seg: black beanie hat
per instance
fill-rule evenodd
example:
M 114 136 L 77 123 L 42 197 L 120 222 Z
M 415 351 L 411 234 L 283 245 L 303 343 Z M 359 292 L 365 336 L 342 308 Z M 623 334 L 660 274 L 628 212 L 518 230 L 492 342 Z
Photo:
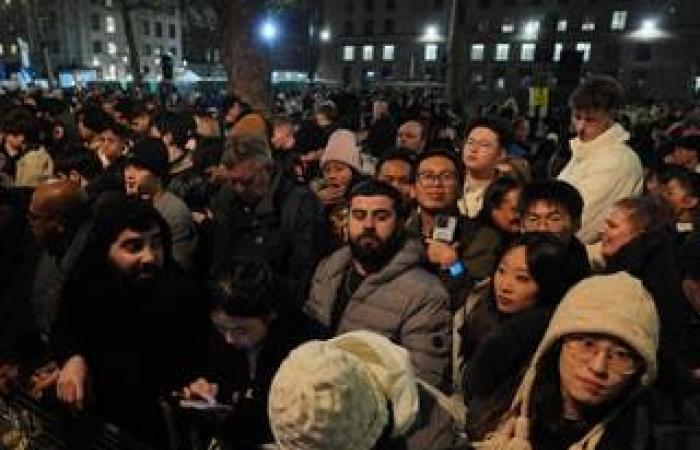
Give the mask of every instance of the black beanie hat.
M 129 155 L 127 165 L 131 165 L 144 168 L 150 171 L 156 176 L 162 179 L 168 174 L 169 168 L 167 149 L 161 139 L 148 137 L 140 140 L 134 144 Z

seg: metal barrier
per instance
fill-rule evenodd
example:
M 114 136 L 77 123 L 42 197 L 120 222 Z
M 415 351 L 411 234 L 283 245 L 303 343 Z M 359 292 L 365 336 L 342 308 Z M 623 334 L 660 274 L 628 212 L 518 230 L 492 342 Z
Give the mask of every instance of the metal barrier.
M 0 400 L 0 450 L 6 450 L 154 450 L 149 446 L 130 436 L 113 425 L 91 415 L 83 413 L 72 414 L 51 399 L 37 400 L 26 393 L 20 391 L 7 398 Z

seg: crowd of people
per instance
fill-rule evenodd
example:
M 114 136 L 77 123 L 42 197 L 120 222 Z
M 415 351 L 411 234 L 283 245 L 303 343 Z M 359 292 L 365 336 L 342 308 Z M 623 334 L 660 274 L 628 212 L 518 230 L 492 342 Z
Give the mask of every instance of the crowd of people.
M 700 108 L 625 106 L 621 86 L 609 76 L 586 77 L 571 96 L 568 112 L 557 119 L 521 117 L 515 102 L 473 109 L 468 120 L 412 95 L 372 94 L 368 103 L 351 94 L 278 96 L 274 113 L 255 110 L 239 97 L 229 95 L 216 110 L 179 103 L 163 105 L 153 97 L 95 89 L 83 98 L 65 98 L 38 92 L 4 93 L 0 102 L 0 396 L 8 400 L 20 391 L 63 411 L 92 413 L 155 449 L 194 449 L 192 433 L 222 449 L 338 450 L 563 449 L 700 449 Z M 17 433 L 5 430 L 0 448 L 20 448 Z

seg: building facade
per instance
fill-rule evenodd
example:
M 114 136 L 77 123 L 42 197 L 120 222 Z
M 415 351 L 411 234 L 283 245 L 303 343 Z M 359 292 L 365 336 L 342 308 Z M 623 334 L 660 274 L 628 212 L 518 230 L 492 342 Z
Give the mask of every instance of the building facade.
M 47 67 L 56 72 L 85 69 L 95 69 L 99 81 L 123 81 L 131 79 L 130 57 L 120 3 L 115 0 L 0 0 L 8 7 L 0 9 L 0 19 L 17 24 L 28 24 L 21 29 L 15 24 L 17 37 L 24 39 L 29 43 L 32 66 L 40 77 L 47 76 Z M 180 9 L 176 1 L 161 1 L 153 8 L 134 8 L 129 12 L 142 72 L 147 80 L 159 80 L 161 75 L 161 55 L 168 54 L 172 56 L 175 68 L 182 66 L 182 30 Z M 14 53 L 10 46 L 10 55 Z
M 444 0 L 357 0 L 339 1 L 327 0 L 324 5 L 323 25 L 329 32 L 328 41 L 322 44 L 318 78 L 356 87 L 444 83 L 448 63 L 446 39 L 453 1 L 461 1 L 461 29 L 456 35 L 465 40 L 466 52 L 465 82 L 469 101 L 490 101 L 511 96 L 522 97 L 528 95 L 529 88 L 537 86 L 557 86 L 590 72 L 611 74 L 621 80 L 633 99 L 653 98 L 686 99 L 700 92 L 700 2 L 693 0 Z

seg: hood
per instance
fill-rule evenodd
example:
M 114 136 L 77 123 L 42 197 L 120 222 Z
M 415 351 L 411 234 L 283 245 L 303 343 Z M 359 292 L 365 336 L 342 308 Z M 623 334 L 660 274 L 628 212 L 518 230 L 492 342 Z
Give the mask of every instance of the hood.
M 625 144 L 630 139 L 630 135 L 620 124 L 616 123 L 595 139 L 587 142 L 583 142 L 577 137 L 570 141 L 572 151 L 575 156 L 592 151 L 598 150 L 602 147 L 613 147 L 621 144 Z

